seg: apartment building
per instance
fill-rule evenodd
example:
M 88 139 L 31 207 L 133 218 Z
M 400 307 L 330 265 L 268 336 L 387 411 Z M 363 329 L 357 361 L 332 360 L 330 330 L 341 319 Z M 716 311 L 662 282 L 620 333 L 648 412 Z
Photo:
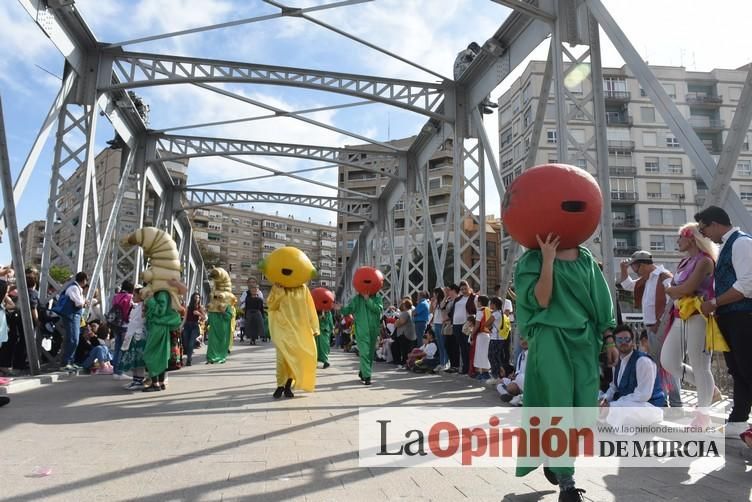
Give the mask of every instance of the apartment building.
M 429 161 L 428 170 L 427 191 L 429 212 L 434 232 L 434 239 L 443 242 L 448 213 L 454 173 L 453 158 L 453 138 L 447 138 Z M 390 178 L 381 174 L 340 163 L 339 170 L 339 188 L 378 197 Z M 338 214 L 337 225 L 339 232 L 339 241 L 337 247 L 337 263 L 338 271 L 342 271 L 352 251 L 364 221 L 363 219 L 348 215 Z M 487 270 L 489 289 L 498 283 L 500 263 L 497 250 L 499 245 L 500 226 L 494 227 L 494 217 L 489 217 L 486 222 Z M 394 214 L 395 254 L 397 260 L 413 250 L 405 250 L 405 221 L 404 200 L 400 200 L 396 205 Z M 349 159 L 357 161 L 367 167 L 374 169 L 386 165 L 394 165 L 394 159 L 361 153 Z M 390 141 L 389 144 L 399 148 L 408 148 L 415 138 L 414 136 Z M 480 258 L 477 252 L 468 250 L 461 255 L 464 262 L 469 264 L 476 263 Z M 385 271 L 389 266 L 389 256 L 379 255 L 377 266 Z M 369 145 L 357 145 L 352 148 L 365 147 L 378 150 L 379 146 Z M 476 228 L 471 219 L 464 223 Z M 339 195 L 346 196 L 350 193 L 342 190 Z M 454 239 L 450 232 L 449 242 Z M 450 272 L 444 277 L 452 277 Z
M 85 166 L 81 166 L 61 184 L 59 192 L 59 207 L 62 220 L 71 221 L 73 228 L 57 224 L 54 229 L 55 241 L 61 250 L 70 257 L 74 256 L 78 229 L 78 215 L 83 199 Z M 108 219 L 112 209 L 119 184 L 122 165 L 122 149 L 105 148 L 95 157 L 96 185 L 92 190 L 96 190 L 100 237 L 104 235 Z M 140 227 L 138 217 L 141 202 L 140 197 L 136 190 L 125 191 L 115 229 L 114 238 L 118 239 Z M 92 273 L 99 251 L 97 246 L 93 227 L 94 215 L 93 205 L 90 200 L 87 223 L 88 231 L 84 253 L 83 270 Z M 158 210 L 158 197 L 147 185 L 144 220 L 143 226 L 154 225 L 154 217 Z M 166 163 L 172 177 L 179 183 L 185 183 L 187 176 L 187 159 L 183 161 L 170 161 Z M 57 257 L 53 249 L 52 264 L 63 264 Z M 131 186 L 136 186 L 136 174 L 131 174 Z
M 680 258 L 675 246 L 678 226 L 693 220 L 693 214 L 704 206 L 708 188 L 697 174 L 688 157 L 629 69 L 624 66 L 620 68 L 602 68 L 606 115 L 615 261 L 623 259 L 639 249 L 651 250 L 656 261 L 674 269 Z M 747 73 L 747 67 L 735 70 L 715 69 L 709 72 L 690 71 L 682 67 L 650 66 L 653 72 L 716 160 L 720 155 Z M 499 137 L 501 174 L 506 185 L 522 172 L 525 157 L 530 146 L 533 120 L 537 109 L 545 62 L 533 60 L 499 100 Z M 545 121 L 537 151 L 536 165 L 557 161 L 557 137 L 554 100 L 550 96 L 546 108 Z M 748 133 L 731 184 L 745 203 L 752 204 L 752 152 L 749 147 L 752 133 Z M 592 124 L 584 120 L 587 116 L 570 102 L 565 109 L 570 112 L 569 131 L 580 142 L 594 135 Z M 575 95 L 586 95 L 590 92 L 589 81 L 569 83 L 568 89 Z M 568 162 L 594 172 L 583 156 Z M 589 243 L 591 248 L 600 254 L 598 235 Z M 505 237 L 503 247 L 506 254 L 509 240 Z
M 319 276 L 308 284 L 312 288 L 321 286 L 333 289 L 336 285 L 336 227 L 296 219 L 291 216 L 270 215 L 228 206 L 214 206 L 190 210 L 189 215 L 193 228 L 193 236 L 202 250 L 206 262 L 214 261 L 227 270 L 232 280 L 234 294 L 239 295 L 244 291 L 249 277 L 257 277 L 263 290 L 267 292 L 271 285 L 258 268 L 258 263 L 276 249 L 287 245 L 299 248 L 310 258 L 317 270 Z
M 34 267 L 39 268 L 41 265 L 42 252 L 44 239 L 45 224 L 45 220 L 35 220 L 28 224 L 20 233 L 21 248 L 23 260 L 26 267 Z

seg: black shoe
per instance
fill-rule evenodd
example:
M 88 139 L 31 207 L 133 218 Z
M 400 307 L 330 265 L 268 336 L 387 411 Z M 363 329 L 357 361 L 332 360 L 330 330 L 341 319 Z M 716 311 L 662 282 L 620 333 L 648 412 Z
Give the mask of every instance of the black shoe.
M 277 387 L 273 394 L 273 396 L 276 400 L 277 399 L 281 398 L 285 388 L 284 386 L 279 386 L 281 387 Z
M 510 394 L 503 394 L 505 395 L 500 395 L 500 400 L 505 403 L 508 403 L 515 397 Z M 550 479 L 547 474 L 546 477 L 554 484 L 558 484 L 558 481 L 551 481 L 551 477 Z M 544 468 L 544 474 L 546 474 L 547 470 L 549 468 Z
M 561 502 L 584 502 L 585 499 L 583 498 L 582 494 L 586 492 L 584 489 L 575 488 L 571 488 L 566 490 L 560 491 L 558 500 Z
M 147 387 L 146 387 L 141 391 L 144 392 L 157 392 L 162 390 L 159 385 L 152 385 Z
M 327 362 L 326 361 L 323 365 L 323 369 L 325 369 L 329 367 L 331 365 Z
M 189 358 L 186 362 L 186 366 L 191 366 L 192 364 L 191 358 L 190 360 Z
M 545 477 L 550 483 L 554 485 L 558 485 L 558 479 L 555 473 L 548 467 L 543 466 L 543 472 Z
M 362 376 L 362 372 L 359 371 L 358 375 L 360 380 L 363 381 L 364 379 L 363 374 Z
M 371 378 L 369 377 L 363 379 L 363 384 L 366 385 L 371 385 Z
M 0 396 L 0 407 L 4 406 L 10 403 L 11 399 L 6 396 Z
M 292 379 L 288 379 L 284 388 L 284 393 L 285 397 L 289 398 L 293 398 L 295 396 L 294 395 L 291 389 L 292 381 Z

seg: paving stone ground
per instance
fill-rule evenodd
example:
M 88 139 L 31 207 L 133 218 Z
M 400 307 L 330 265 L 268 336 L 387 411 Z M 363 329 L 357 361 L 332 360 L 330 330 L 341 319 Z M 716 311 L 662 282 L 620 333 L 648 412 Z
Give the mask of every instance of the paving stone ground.
M 169 374 L 169 391 L 152 394 L 123 392 L 122 383 L 105 376 L 76 376 L 11 395 L 12 403 L 0 410 L 0 500 L 120 501 L 231 500 L 370 501 L 397 500 L 474 501 L 556 501 L 558 495 L 539 470 L 521 479 L 507 468 L 454 468 L 370 469 L 358 467 L 358 407 L 412 405 L 499 406 L 495 394 L 459 376 L 412 375 L 377 362 L 374 384 L 368 389 L 358 382 L 356 356 L 333 351 L 331 368 L 319 371 L 317 393 L 299 393 L 295 399 L 275 401 L 270 396 L 274 386 L 274 350 L 270 343 L 254 347 L 238 344 L 226 365 L 204 366 L 202 353 L 194 357 L 195 365 Z M 587 490 L 586 497 L 592 501 L 747 501 L 752 493 L 752 458 L 737 440 L 727 442 L 726 467 L 710 473 L 674 468 L 650 469 L 577 469 L 577 485 Z M 51 469 L 51 475 L 39 477 L 32 474 L 38 466 Z

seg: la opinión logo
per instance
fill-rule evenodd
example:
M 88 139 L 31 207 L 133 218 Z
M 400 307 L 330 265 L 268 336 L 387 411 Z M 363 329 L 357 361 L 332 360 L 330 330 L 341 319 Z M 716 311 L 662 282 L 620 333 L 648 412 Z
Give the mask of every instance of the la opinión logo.
M 570 457 L 575 458 L 579 456 L 592 457 L 595 451 L 595 437 L 593 429 L 589 427 L 572 427 L 564 429 L 558 426 L 564 418 L 557 416 L 550 417 L 549 423 L 541 430 L 541 417 L 531 416 L 528 421 L 529 427 L 499 427 L 501 422 L 497 416 L 491 416 L 488 420 L 488 427 L 458 427 L 455 423 L 448 421 L 435 422 L 428 429 L 427 433 L 419 429 L 411 429 L 404 432 L 404 441 L 399 445 L 389 445 L 389 426 L 392 420 L 376 420 L 380 430 L 380 447 L 377 456 L 426 456 L 430 454 L 438 458 L 448 458 L 460 453 L 462 465 L 472 465 L 473 458 L 486 456 L 493 458 L 545 457 L 552 458 Z

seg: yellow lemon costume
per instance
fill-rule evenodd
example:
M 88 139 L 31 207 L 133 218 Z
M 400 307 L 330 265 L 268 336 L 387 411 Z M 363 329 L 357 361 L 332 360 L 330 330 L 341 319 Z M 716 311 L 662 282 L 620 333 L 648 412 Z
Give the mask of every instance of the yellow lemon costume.
M 292 247 L 283 247 L 274 251 L 260 264 L 260 268 L 268 279 L 274 283 L 267 301 L 270 334 L 276 349 L 276 370 L 277 390 L 274 395 L 275 399 L 281 397 L 283 390 L 286 397 L 292 397 L 291 386 L 308 391 L 314 391 L 315 387 L 317 355 L 315 336 L 319 334 L 319 322 L 313 299 L 305 283 L 316 275 L 316 270 L 307 256 L 299 249 Z

